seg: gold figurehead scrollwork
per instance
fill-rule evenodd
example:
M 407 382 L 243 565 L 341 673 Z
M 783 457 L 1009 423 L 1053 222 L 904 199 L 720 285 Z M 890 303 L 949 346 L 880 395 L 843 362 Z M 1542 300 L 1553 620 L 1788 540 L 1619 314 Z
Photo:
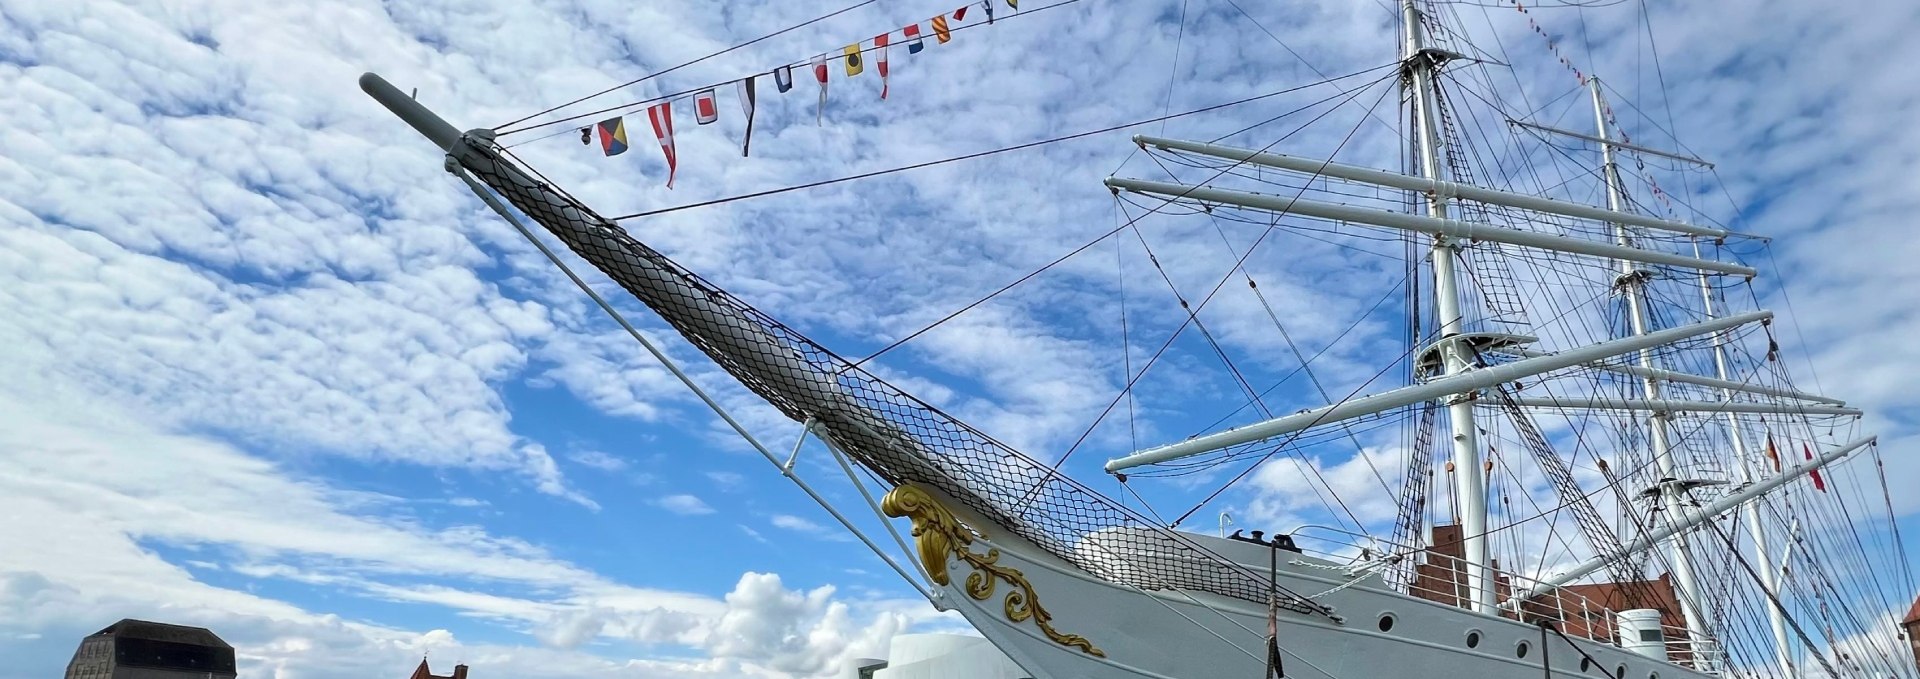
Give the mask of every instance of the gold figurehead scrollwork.
M 976 536 L 932 496 L 918 487 L 903 485 L 892 490 L 883 498 L 881 509 L 888 517 L 909 517 L 921 561 L 934 583 L 943 586 L 950 586 L 949 555 L 967 564 L 973 571 L 967 575 L 963 589 L 975 600 L 985 601 L 992 597 L 999 581 L 1005 581 L 1014 588 L 1003 597 L 1004 613 L 1010 621 L 1017 623 L 1032 619 L 1042 632 L 1054 642 L 1096 657 L 1107 657 L 1084 636 L 1061 633 L 1051 625 L 1051 615 L 1041 604 L 1034 588 L 1019 569 L 997 564 L 1000 554 L 997 548 L 991 548 L 984 554 L 975 553 L 970 548 Z

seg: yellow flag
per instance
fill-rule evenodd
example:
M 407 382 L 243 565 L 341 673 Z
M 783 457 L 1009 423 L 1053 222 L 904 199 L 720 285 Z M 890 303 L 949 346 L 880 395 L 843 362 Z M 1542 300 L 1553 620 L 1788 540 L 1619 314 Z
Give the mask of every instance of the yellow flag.
M 862 73 L 864 69 L 860 42 L 846 46 L 843 50 L 845 57 L 845 72 L 848 77 L 856 76 Z

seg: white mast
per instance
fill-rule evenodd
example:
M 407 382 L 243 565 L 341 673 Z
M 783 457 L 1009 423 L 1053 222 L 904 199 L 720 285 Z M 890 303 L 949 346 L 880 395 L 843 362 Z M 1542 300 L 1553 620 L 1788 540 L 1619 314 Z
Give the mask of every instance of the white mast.
M 1699 603 L 1702 592 L 1694 575 L 1686 533 L 1676 532 L 1669 546 L 1671 568 L 1678 591 L 1678 597 L 1695 657 L 1713 664 L 1709 622 Z M 1680 522 L 1684 511 L 1684 491 L 1679 482 L 1668 427 L 1669 412 L 1654 411 L 1647 417 L 1651 444 L 1658 474 L 1657 490 L 1668 522 Z M 1624 200 L 1598 77 L 1588 79 L 1602 154 L 1602 167 L 1609 209 L 1621 212 Z M 1630 261 L 1621 260 L 1618 284 L 1628 303 L 1628 317 L 1633 335 L 1648 333 L 1648 317 L 1644 292 L 1645 272 Z M 1644 398 L 1650 401 L 1661 401 L 1661 382 L 1650 375 L 1641 380 Z M 1632 240 L 1624 224 L 1614 223 L 1616 243 L 1625 248 Z M 1643 350 L 1639 352 L 1640 368 L 1656 369 L 1653 350 Z
M 1790 679 L 1796 675 L 1788 639 L 1785 612 L 1780 606 L 1781 596 L 1779 577 L 1773 565 L 1768 537 L 1758 511 L 1748 511 L 1745 517 L 1748 529 L 1755 541 L 1755 552 L 1761 587 L 1771 595 L 1766 607 L 1775 644 L 1775 654 L 1784 676 Z M 1742 426 L 1737 414 L 1729 411 L 1726 415 L 1726 430 L 1735 452 L 1736 463 L 1742 483 L 1749 484 L 1754 480 Z M 1717 378 L 1728 380 L 1730 373 L 1725 346 L 1726 338 L 1725 332 L 1717 332 L 1711 337 Z M 1715 313 L 1712 290 L 1709 280 L 1704 273 L 1697 277 L 1706 316 L 1711 319 Z M 1733 400 L 1733 390 L 1722 390 L 1726 400 Z M 1697 240 L 1694 245 L 1696 257 L 1701 253 Z
M 1487 497 L 1472 400 L 1468 394 L 1457 394 L 1446 400 L 1453 446 L 1455 494 L 1460 504 L 1460 519 L 1469 598 L 1473 611 L 1497 615 L 1486 533 L 1488 529 Z M 1413 106 L 1422 176 L 1435 181 L 1445 181 L 1434 98 L 1433 68 L 1437 65 L 1438 49 L 1430 52 L 1426 44 L 1421 14 L 1414 0 L 1403 0 L 1402 8 L 1406 37 L 1404 59 L 1406 84 Z M 1463 337 L 1463 322 L 1456 270 L 1457 240 L 1447 236 L 1436 236 L 1430 250 L 1440 342 L 1438 349 L 1444 360 L 1444 375 L 1457 375 L 1473 368 Z M 1428 194 L 1428 216 L 1446 220 L 1449 197 L 1438 193 Z

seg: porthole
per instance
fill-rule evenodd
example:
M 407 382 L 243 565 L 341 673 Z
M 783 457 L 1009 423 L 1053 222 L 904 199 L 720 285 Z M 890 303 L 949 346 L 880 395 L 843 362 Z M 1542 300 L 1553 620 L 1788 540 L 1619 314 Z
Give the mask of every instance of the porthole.
M 1516 658 L 1526 658 L 1530 650 L 1530 644 L 1526 641 L 1523 640 L 1518 643 L 1515 648 Z
M 1390 613 L 1385 613 L 1380 616 L 1378 622 L 1378 627 L 1381 632 L 1387 632 L 1391 631 L 1395 623 L 1395 617 Z
M 1466 636 L 1466 644 L 1468 648 L 1476 648 L 1480 643 L 1482 636 L 1478 630 L 1468 632 Z
M 1649 679 L 1659 679 L 1659 675 L 1657 671 L 1649 673 Z
M 1592 663 L 1591 659 L 1583 657 L 1580 662 L 1579 669 L 1582 673 L 1588 672 L 1591 669 Z
M 1625 679 L 1627 674 L 1627 666 L 1623 664 L 1618 666 L 1615 675 L 1616 679 Z

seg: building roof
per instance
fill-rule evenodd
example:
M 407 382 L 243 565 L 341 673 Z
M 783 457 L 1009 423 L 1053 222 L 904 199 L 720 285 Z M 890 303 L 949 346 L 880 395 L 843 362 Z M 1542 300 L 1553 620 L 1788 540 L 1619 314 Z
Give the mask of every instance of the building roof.
M 1902 620 L 1902 626 L 1911 625 L 1916 623 L 1920 623 L 1920 599 L 1917 599 Z
M 452 675 L 436 675 L 431 672 L 427 659 L 423 657 L 422 661 L 416 668 L 409 679 L 466 679 L 468 667 L 463 664 L 456 665 Z
M 124 619 L 103 629 L 92 636 L 113 636 L 117 638 L 143 639 L 157 641 L 188 644 L 227 649 L 233 648 L 207 628 L 186 626 L 132 619 Z

